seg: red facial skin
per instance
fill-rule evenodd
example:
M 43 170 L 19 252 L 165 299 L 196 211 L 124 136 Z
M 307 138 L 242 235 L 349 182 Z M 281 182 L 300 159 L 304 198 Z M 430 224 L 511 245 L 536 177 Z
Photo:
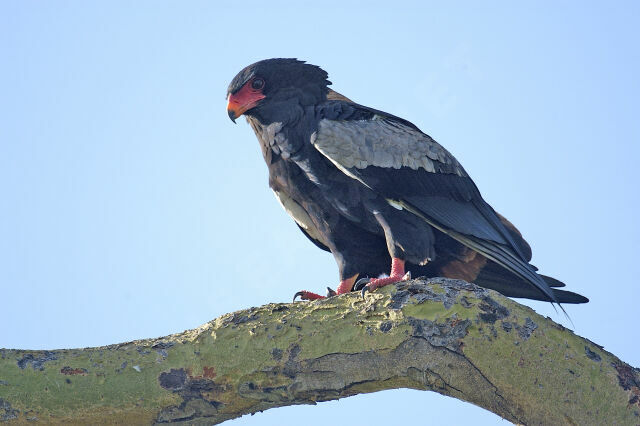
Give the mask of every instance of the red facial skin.
M 240 90 L 228 96 L 228 102 L 227 107 L 228 115 L 235 124 L 235 120 L 245 112 L 256 106 L 260 101 L 266 97 L 262 92 L 262 88 L 258 89 L 252 88 L 252 84 L 255 78 L 245 83 Z

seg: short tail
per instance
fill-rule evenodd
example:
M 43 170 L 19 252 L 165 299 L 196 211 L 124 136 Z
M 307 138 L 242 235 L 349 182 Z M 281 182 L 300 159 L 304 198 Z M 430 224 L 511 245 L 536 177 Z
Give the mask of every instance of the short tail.
M 488 261 L 481 270 L 474 282 L 478 285 L 495 290 L 508 297 L 523 298 L 545 301 L 574 304 L 587 303 L 589 299 L 579 294 L 573 292 L 562 290 L 558 290 L 557 287 L 564 287 L 565 284 L 554 278 L 540 275 L 549 286 L 557 300 L 555 301 L 550 300 L 536 288 L 528 282 L 492 261 Z

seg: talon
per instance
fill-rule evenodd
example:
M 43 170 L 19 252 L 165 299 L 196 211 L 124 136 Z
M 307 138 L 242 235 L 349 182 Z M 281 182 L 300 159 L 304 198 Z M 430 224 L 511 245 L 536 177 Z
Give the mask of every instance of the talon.
M 360 278 L 355 284 L 353 288 L 353 291 L 358 291 L 365 287 L 371 280 L 370 278 Z
M 327 290 L 326 297 L 331 297 L 336 295 L 337 294 L 336 291 L 335 291 L 329 287 L 327 287 Z
M 361 293 L 361 295 L 363 299 L 365 298 L 365 294 L 368 290 L 370 288 L 366 285 L 362 288 Z
M 295 302 L 297 297 L 301 297 L 305 294 L 304 293 L 303 291 L 300 291 L 295 293 L 293 298 L 292 303 Z

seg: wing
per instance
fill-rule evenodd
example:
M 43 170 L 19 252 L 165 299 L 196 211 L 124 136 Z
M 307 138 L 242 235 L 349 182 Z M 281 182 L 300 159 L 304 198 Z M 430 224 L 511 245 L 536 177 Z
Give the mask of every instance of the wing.
M 274 189 L 273 191 L 276 198 L 284 209 L 294 220 L 299 228 L 307 238 L 319 248 L 326 251 L 330 251 L 323 241 L 321 234 L 316 228 L 312 220 L 306 211 L 284 191 Z
M 341 101 L 329 101 L 320 113 L 321 119 L 311 139 L 312 145 L 344 173 L 360 182 L 387 199 L 390 204 L 407 210 L 420 217 L 434 227 L 468 247 L 480 253 L 534 285 L 548 300 L 557 301 L 551 289 L 528 262 L 531 251 L 522 238 L 514 238 L 514 233 L 505 227 L 497 214 L 482 198 L 476 186 L 456 159 L 438 143 L 409 122 L 379 111 Z
M 319 240 L 310 235 L 310 233 L 302 226 L 298 224 L 297 224 L 299 228 L 306 237 L 317 247 L 325 251 L 330 252 L 330 249 L 323 243 Z

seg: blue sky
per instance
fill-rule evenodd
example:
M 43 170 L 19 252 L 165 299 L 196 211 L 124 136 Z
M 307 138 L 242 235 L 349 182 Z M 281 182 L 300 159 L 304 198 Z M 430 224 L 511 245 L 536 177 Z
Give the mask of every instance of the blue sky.
M 308 242 L 277 203 L 267 185 L 267 173 L 255 136 L 242 118 L 234 126 L 226 115 L 225 88 L 243 66 L 268 57 L 297 57 L 321 66 L 329 72 L 334 89 L 361 103 L 407 118 L 435 138 L 460 160 L 490 204 L 517 225 L 533 248 L 534 262 L 545 274 L 555 276 L 592 300 L 588 305 L 566 307 L 579 334 L 597 342 L 634 366 L 640 366 L 640 346 L 637 330 L 640 264 L 640 193 L 636 169 L 640 158 L 640 62 L 639 3 L 553 2 L 359 2 L 290 3 L 284 2 L 61 2 L 3 1 L 0 5 L 0 300 L 0 347 L 31 349 L 93 346 L 180 332 L 227 312 L 275 301 L 287 302 L 298 289 L 321 290 L 337 281 L 334 259 Z M 505 424 L 498 417 L 467 404 L 426 392 L 395 391 L 360 396 L 310 407 L 283 408 L 236 420 L 229 424 L 290 424 L 303 418 L 307 425 L 410 423 L 422 418 L 435 424 Z M 564 323 L 547 303 L 527 303 L 542 314 Z

